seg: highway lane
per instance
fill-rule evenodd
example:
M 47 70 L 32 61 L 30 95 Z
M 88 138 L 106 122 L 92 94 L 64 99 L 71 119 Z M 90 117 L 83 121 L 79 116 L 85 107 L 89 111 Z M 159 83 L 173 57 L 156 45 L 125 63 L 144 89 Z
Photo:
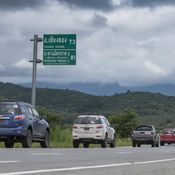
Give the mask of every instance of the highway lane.
M 45 174 L 54 175 L 58 174 L 60 175 L 64 174 L 69 175 L 90 175 L 88 174 L 97 175 L 109 174 L 124 175 L 175 175 L 175 146 L 167 146 L 156 148 L 152 148 L 149 146 L 143 146 L 140 148 L 125 147 L 115 148 L 108 148 L 104 149 L 100 148 L 91 148 L 87 149 L 83 148 L 75 149 L 54 149 L 56 148 L 44 149 L 37 148 L 29 149 L 0 149 L 0 175 L 9 175 L 36 174 L 47 175 Z

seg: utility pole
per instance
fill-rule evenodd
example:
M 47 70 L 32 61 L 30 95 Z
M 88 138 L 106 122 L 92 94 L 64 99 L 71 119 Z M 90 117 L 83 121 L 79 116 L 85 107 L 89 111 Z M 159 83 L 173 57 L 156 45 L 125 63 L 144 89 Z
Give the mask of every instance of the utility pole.
M 33 63 L 32 79 L 32 92 L 31 103 L 35 108 L 36 104 L 36 79 L 37 67 L 37 63 L 42 63 L 42 60 L 41 59 L 37 59 L 37 50 L 38 42 L 42 42 L 42 38 L 39 38 L 37 34 L 35 34 L 34 37 L 34 39 L 29 40 L 34 42 L 33 45 L 33 60 L 29 61 Z

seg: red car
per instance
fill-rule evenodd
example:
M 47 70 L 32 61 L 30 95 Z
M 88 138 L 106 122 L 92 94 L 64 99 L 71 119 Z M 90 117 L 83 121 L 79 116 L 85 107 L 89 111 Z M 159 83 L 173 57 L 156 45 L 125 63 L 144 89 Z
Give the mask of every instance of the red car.
M 166 143 L 168 144 L 175 143 L 175 129 L 164 129 L 160 136 L 160 145 L 163 146 L 164 146 L 165 142 Z

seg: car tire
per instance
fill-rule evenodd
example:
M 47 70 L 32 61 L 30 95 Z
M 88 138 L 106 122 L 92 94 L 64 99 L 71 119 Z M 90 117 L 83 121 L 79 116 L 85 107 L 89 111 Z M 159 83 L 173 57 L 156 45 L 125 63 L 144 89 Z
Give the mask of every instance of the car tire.
M 14 141 L 12 141 L 8 140 L 4 142 L 6 148 L 13 148 L 14 146 Z
M 88 143 L 84 143 L 83 146 L 85 148 L 89 148 L 89 144 Z
M 79 148 L 79 141 L 77 140 L 73 140 L 73 147 L 75 148 Z
M 132 147 L 136 147 L 136 142 L 134 141 L 132 141 Z
M 141 147 L 141 144 L 139 143 L 137 143 L 137 147 Z
M 117 147 L 116 146 L 116 137 L 115 134 L 112 142 L 111 144 L 110 142 L 110 147 L 113 148 Z
M 153 146 L 151 147 L 155 147 L 156 145 L 155 141 L 153 141 L 151 145 Z
M 27 132 L 26 137 L 22 139 L 22 144 L 23 148 L 31 148 L 32 146 L 32 133 L 31 129 L 28 129 Z
M 44 140 L 41 142 L 40 141 L 40 146 L 43 148 L 48 148 L 50 143 L 50 134 L 48 130 L 45 132 Z
M 164 142 L 160 142 L 160 146 L 164 146 L 166 144 Z
M 102 140 L 101 146 L 102 148 L 106 148 L 108 143 L 107 142 L 107 133 L 104 140 Z

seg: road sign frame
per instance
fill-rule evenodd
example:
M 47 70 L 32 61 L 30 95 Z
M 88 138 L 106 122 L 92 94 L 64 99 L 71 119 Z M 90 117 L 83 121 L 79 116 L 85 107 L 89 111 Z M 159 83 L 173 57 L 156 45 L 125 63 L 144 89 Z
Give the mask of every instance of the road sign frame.
M 43 37 L 43 65 L 76 65 L 76 34 L 44 34 Z

